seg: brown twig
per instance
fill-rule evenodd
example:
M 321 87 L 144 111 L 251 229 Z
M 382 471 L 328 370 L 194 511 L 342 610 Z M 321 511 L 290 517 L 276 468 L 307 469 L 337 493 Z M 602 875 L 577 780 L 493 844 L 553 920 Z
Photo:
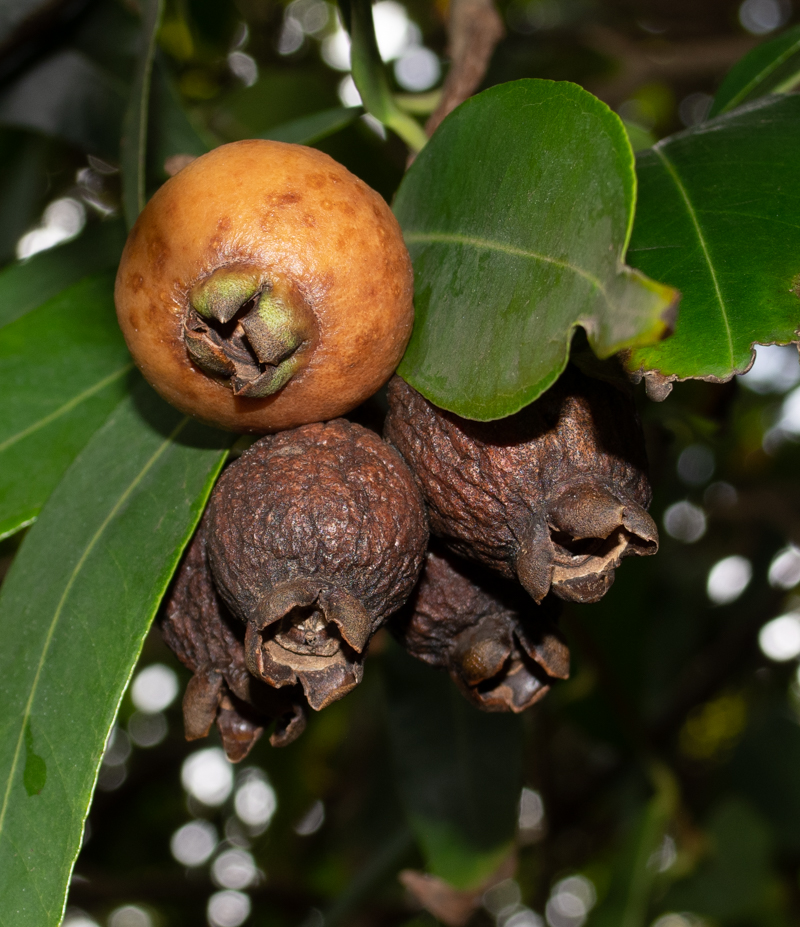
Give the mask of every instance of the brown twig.
M 617 62 L 618 70 L 610 79 L 594 83 L 587 88 L 611 106 L 617 106 L 641 85 L 652 81 L 667 81 L 715 77 L 722 74 L 758 43 L 754 37 L 733 35 L 683 42 L 679 44 L 653 40 L 636 42 L 606 27 L 595 26 L 585 32 L 583 38 L 586 46 Z
M 505 33 L 501 18 L 494 5 L 493 0 L 451 0 L 448 23 L 448 53 L 451 63 L 450 69 L 444 84 L 441 100 L 437 108 L 429 118 L 424 128 L 429 138 L 447 115 L 477 89 L 484 77 L 494 49 Z

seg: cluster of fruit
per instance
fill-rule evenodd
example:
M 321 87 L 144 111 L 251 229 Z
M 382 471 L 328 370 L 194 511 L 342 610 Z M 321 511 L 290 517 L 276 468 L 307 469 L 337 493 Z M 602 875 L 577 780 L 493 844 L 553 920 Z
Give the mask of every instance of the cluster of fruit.
M 384 200 L 328 157 L 311 149 L 252 140 L 223 147 L 189 165 L 156 193 L 131 234 L 118 275 L 117 304 L 121 324 L 136 362 L 160 394 L 191 415 L 232 430 L 266 434 L 226 468 L 180 569 L 162 623 L 165 639 L 194 675 L 183 698 L 187 738 L 203 737 L 216 720 L 228 757 L 241 760 L 269 724 L 273 746 L 288 744 L 302 732 L 308 707 L 319 711 L 360 683 L 368 641 L 385 624 L 418 659 L 446 669 L 467 698 L 485 711 L 523 711 L 546 693 L 553 679 L 568 676 L 569 652 L 555 625 L 555 598 L 591 603 L 607 592 L 622 557 L 657 550 L 656 527 L 645 511 L 650 499 L 642 434 L 631 398 L 625 391 L 570 368 L 544 396 L 514 416 L 489 424 L 465 420 L 436 407 L 396 375 L 390 382 L 383 434 L 342 418 L 387 382 L 402 356 L 413 322 L 411 265 L 397 224 Z

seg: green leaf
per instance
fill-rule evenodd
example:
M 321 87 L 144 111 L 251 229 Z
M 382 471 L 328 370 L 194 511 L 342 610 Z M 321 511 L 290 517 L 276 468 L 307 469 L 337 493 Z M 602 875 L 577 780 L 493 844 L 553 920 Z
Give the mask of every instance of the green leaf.
M 665 334 L 676 294 L 622 264 L 632 225 L 636 185 L 633 156 L 622 121 L 604 104 L 573 83 L 525 79 L 492 88 L 467 101 L 448 116 L 406 174 L 394 204 L 414 263 L 416 320 L 412 338 L 398 372 L 433 403 L 470 419 L 491 420 L 512 414 L 544 393 L 566 366 L 573 329 L 582 325 L 595 352 L 603 358 L 633 344 L 652 343 Z
M 0 327 L 9 324 L 83 278 L 99 271 L 117 267 L 125 240 L 123 225 L 115 219 L 90 226 L 80 237 L 75 240 L 37 254 L 23 262 L 18 262 L 0 271 Z
M 80 52 L 65 48 L 27 70 L 0 95 L 0 124 L 25 128 L 63 139 L 81 150 L 116 158 L 118 154 L 120 116 L 125 98 L 119 81 Z
M 134 369 L 115 317 L 113 300 L 114 274 L 106 274 L 78 283 L 0 331 L 0 540 L 32 522 L 71 462 L 126 393 L 126 376 Z
M 800 26 L 796 26 L 777 37 L 758 46 L 742 58 L 731 70 L 723 81 L 711 107 L 708 118 L 713 118 L 736 107 L 768 94 L 785 93 L 795 88 L 800 82 Z
M 379 53 L 375 34 L 371 0 L 348 0 L 343 6 L 343 14 L 351 39 L 351 63 L 353 79 L 368 112 L 393 131 L 414 151 L 419 151 L 427 144 L 427 137 L 420 124 L 399 107 L 391 91 L 385 69 Z
M 513 847 L 521 785 L 522 724 L 518 716 L 482 713 L 467 702 L 445 674 L 409 657 L 394 644 L 386 656 L 385 669 L 390 737 L 397 785 L 429 871 L 460 889 L 475 888 L 496 871 Z
M 157 33 L 163 11 L 163 0 L 142 0 L 142 27 L 141 46 L 134 76 L 129 103 L 124 118 L 121 149 L 122 185 L 123 206 L 127 225 L 131 228 L 145 204 L 147 130 L 151 80 Z
M 265 133 L 261 137 L 272 140 L 298 144 L 311 145 L 351 125 L 364 111 L 362 107 L 335 107 L 279 125 Z
M 656 791 L 645 806 L 639 810 L 616 858 L 614 869 L 607 897 L 592 918 L 592 927 L 640 927 L 649 922 L 646 917 L 654 887 L 659 874 L 657 867 L 653 865 L 653 855 L 658 851 L 668 827 L 675 815 L 679 805 L 679 791 L 674 775 L 667 767 L 652 763 L 649 774 Z
M 773 837 L 767 822 L 751 805 L 736 795 L 719 800 L 710 813 L 707 825 L 710 839 L 710 854 L 692 877 L 676 884 L 666 896 L 663 905 L 667 910 L 691 910 L 699 914 L 712 916 L 718 923 L 757 923 L 750 918 L 759 917 L 758 923 L 776 923 L 775 920 L 760 919 L 769 910 L 781 909 L 782 905 L 775 896 L 771 860 L 773 853 Z
M 171 156 L 181 154 L 200 156 L 208 152 L 213 145 L 212 141 L 203 139 L 184 109 L 170 74 L 163 54 L 156 53 L 152 77 L 152 94 L 150 112 L 150 130 L 152 141 L 149 157 L 154 170 L 164 176 L 164 163 Z
M 60 923 L 71 870 L 81 844 L 83 827 L 107 738 L 151 621 L 180 556 L 196 524 L 232 438 L 183 417 L 141 383 L 131 398 L 123 401 L 74 462 L 23 543 L 2 588 L 0 599 L 0 818 L 0 926 L 5 927 L 55 927 Z
M 796 339 L 800 322 L 800 225 L 797 220 L 800 181 L 800 96 L 769 97 L 664 140 L 638 158 L 639 202 L 628 260 L 646 274 L 654 275 L 682 291 L 681 311 L 675 334 L 661 344 L 632 351 L 627 367 L 655 382 L 662 398 L 671 380 L 693 378 L 723 381 L 749 368 L 754 343 L 787 343 Z

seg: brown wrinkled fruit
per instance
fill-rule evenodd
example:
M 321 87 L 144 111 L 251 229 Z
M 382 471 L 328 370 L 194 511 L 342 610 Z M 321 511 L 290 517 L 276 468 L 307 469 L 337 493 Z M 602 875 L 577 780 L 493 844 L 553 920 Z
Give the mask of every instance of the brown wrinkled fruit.
M 131 230 L 117 275 L 115 297 L 119 322 L 134 360 L 157 391 L 179 409 L 212 424 L 239 432 L 267 433 L 337 416 L 354 408 L 386 382 L 402 357 L 413 323 L 411 263 L 398 224 L 382 197 L 324 153 L 307 147 L 251 139 L 222 146 L 190 163 L 156 192 Z
M 432 531 L 457 553 L 484 564 L 511 578 L 516 576 L 537 603 L 551 590 L 560 598 L 580 602 L 596 602 L 606 593 L 623 556 L 655 554 L 659 545 L 656 526 L 645 510 L 651 498 L 643 436 L 632 398 L 613 385 L 589 378 L 572 366 L 542 397 L 515 415 L 489 423 L 466 420 L 436 407 L 398 377 L 391 379 L 385 435 L 409 463 L 428 504 Z
M 187 740 L 206 737 L 212 724 L 216 721 L 226 753 L 231 761 L 237 762 L 244 758 L 267 726 L 276 721 L 270 740 L 273 746 L 283 746 L 293 741 L 304 730 L 306 703 L 300 685 L 277 690 L 252 676 L 246 668 L 244 646 L 244 627 L 228 610 L 216 592 L 208 565 L 206 544 L 207 516 L 197 532 L 183 561 L 166 608 L 161 628 L 166 642 L 179 658 L 194 674 L 187 687 L 183 701 L 184 724 Z
M 325 424 L 308 425 L 259 440 L 224 472 L 212 495 L 208 512 L 208 553 L 215 586 L 231 611 L 246 625 L 245 660 L 251 674 L 277 688 L 301 683 L 310 707 L 319 710 L 348 692 L 362 679 L 362 659 L 369 638 L 383 622 L 403 605 L 418 579 L 428 539 L 427 515 L 418 489 L 403 459 L 374 433 L 341 418 Z
M 535 605 L 518 585 L 460 559 L 440 547 L 434 547 L 428 552 L 421 579 L 409 603 L 392 622 L 392 630 L 409 653 L 430 665 L 445 668 L 467 699 L 483 710 L 521 712 L 543 697 L 549 690 L 553 679 L 566 679 L 569 674 L 569 650 L 553 623 L 553 599 L 542 605 Z

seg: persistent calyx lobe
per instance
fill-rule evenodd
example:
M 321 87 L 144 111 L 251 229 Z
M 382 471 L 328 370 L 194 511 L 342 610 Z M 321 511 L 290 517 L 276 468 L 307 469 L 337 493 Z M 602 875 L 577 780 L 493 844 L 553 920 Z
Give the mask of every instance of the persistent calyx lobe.
M 415 474 L 429 507 L 432 532 L 442 538 L 451 550 L 517 579 L 538 603 L 552 590 L 560 598 L 581 602 L 595 602 L 606 593 L 623 556 L 655 554 L 658 546 L 657 528 L 646 511 L 651 498 L 643 436 L 631 397 L 614 385 L 588 377 L 572 366 L 541 398 L 513 416 L 487 424 L 464 419 L 435 407 L 397 376 L 390 382 L 386 437 L 401 453 Z
M 278 744 L 300 733 L 305 706 L 318 710 L 349 692 L 362 678 L 364 653 L 371 634 L 405 603 L 419 576 L 428 539 L 427 515 L 418 488 L 399 454 L 372 432 L 342 419 L 323 424 L 308 425 L 261 439 L 226 470 L 214 490 L 195 551 L 185 561 L 176 590 L 188 588 L 184 574 L 193 571 L 201 599 L 215 602 L 202 613 L 202 647 L 185 632 L 198 608 L 184 592 L 172 598 L 165 627 L 166 637 L 196 675 L 184 701 L 187 733 L 206 730 L 231 692 L 244 718 L 247 693 L 279 692 L 283 700 L 265 709 L 265 717 L 278 717 Z
M 521 712 L 543 697 L 548 691 L 554 679 L 566 679 L 569 673 L 569 650 L 554 624 L 554 603 L 551 597 L 543 606 L 536 605 L 518 584 L 460 559 L 439 545 L 433 545 L 427 555 L 422 577 L 408 604 L 392 622 L 394 633 L 410 654 L 431 665 L 444 668 L 468 700 L 483 710 Z
M 229 385 L 237 397 L 263 398 L 280 390 L 303 366 L 306 349 L 315 335 L 314 315 L 298 288 L 274 273 L 269 277 L 254 265 L 234 264 L 221 267 L 193 287 L 189 295 L 189 305 L 183 326 L 183 333 L 187 351 L 193 362 L 206 373 Z

